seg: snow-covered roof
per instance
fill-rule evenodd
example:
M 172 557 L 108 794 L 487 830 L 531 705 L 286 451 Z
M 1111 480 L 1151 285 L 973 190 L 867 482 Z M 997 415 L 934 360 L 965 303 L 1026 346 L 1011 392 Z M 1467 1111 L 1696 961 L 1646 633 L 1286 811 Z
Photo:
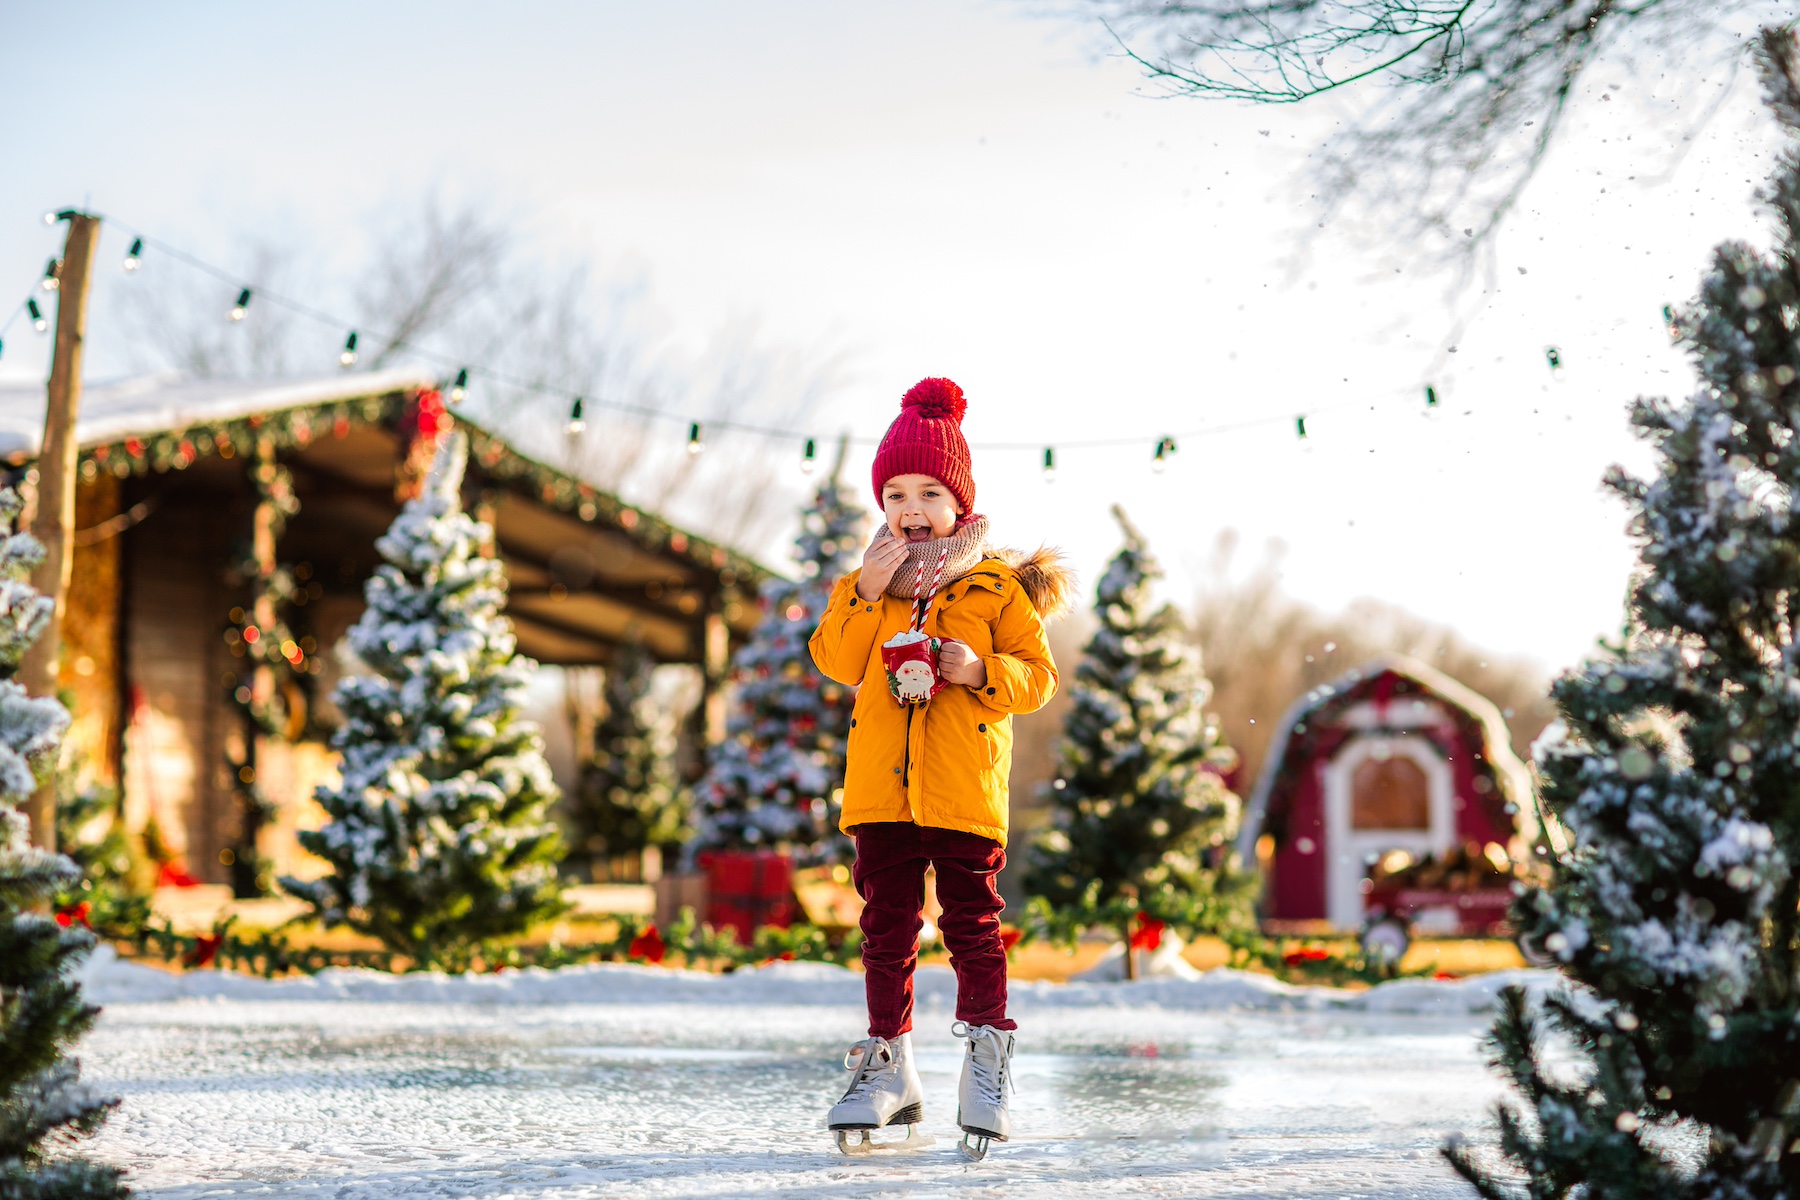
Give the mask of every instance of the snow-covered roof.
M 1284 711 L 1241 822 L 1238 848 L 1243 861 L 1254 862 L 1256 840 L 1261 832 L 1275 784 L 1282 775 L 1296 726 L 1323 708 L 1341 704 L 1353 693 L 1390 671 L 1412 681 L 1428 695 L 1455 706 L 1474 719 L 1481 731 L 1485 756 L 1507 798 L 1518 806 L 1521 824 L 1528 832 L 1536 826 L 1537 808 L 1529 772 L 1511 748 L 1510 732 L 1500 711 L 1489 699 L 1444 673 L 1414 659 L 1397 655 L 1377 659 L 1303 694 Z
M 268 412 L 435 386 L 435 378 L 419 369 L 395 369 L 386 371 L 349 373 L 323 379 L 262 381 L 194 379 L 177 374 L 150 375 L 120 381 L 85 384 L 81 398 L 77 424 L 79 445 L 89 447 Z M 47 395 L 44 385 L 0 384 L 0 459 L 17 462 L 36 457 L 41 443 Z

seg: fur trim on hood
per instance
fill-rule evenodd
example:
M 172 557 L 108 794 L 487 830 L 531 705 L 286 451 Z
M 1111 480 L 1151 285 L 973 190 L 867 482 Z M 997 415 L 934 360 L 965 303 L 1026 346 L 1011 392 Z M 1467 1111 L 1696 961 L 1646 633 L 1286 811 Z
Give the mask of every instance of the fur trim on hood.
M 1012 570 L 1027 596 L 1045 621 L 1053 620 L 1064 615 L 1074 607 L 1078 582 L 1075 572 L 1066 563 L 1059 549 L 1041 545 L 1037 550 L 1030 552 L 989 547 L 986 555 L 1002 562 Z

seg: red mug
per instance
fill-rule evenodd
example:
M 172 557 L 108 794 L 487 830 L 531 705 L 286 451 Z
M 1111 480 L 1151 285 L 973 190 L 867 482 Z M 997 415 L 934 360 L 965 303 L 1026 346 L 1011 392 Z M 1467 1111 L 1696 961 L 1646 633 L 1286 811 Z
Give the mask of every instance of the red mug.
M 945 682 L 938 671 L 938 656 L 941 646 L 941 640 L 915 630 L 897 634 L 882 646 L 882 657 L 891 694 L 903 705 L 924 705 L 944 688 Z

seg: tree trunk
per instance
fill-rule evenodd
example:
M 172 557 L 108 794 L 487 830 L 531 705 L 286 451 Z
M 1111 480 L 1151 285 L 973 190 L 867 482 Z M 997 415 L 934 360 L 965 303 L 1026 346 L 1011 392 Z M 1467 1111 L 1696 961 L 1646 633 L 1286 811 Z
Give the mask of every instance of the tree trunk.
M 1129 921 L 1121 928 L 1124 947 L 1124 977 L 1126 981 L 1134 981 L 1138 978 L 1137 965 L 1135 957 L 1136 951 L 1132 944 L 1132 936 L 1131 925 Z

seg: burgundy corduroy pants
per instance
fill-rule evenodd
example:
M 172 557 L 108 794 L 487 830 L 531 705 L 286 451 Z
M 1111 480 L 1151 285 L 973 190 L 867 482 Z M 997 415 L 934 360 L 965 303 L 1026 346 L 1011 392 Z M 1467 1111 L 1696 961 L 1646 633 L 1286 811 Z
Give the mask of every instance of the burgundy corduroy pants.
M 957 1020 L 1011 1031 L 1017 1025 L 1006 1018 L 1007 962 L 998 919 L 1004 906 L 994 880 L 1007 859 L 999 842 L 964 831 L 919 826 L 909 822 L 872 822 L 857 826 L 854 882 L 865 903 L 861 923 L 870 1036 L 893 1038 L 912 1030 L 913 985 L 924 906 L 924 879 L 927 866 L 935 866 L 937 898 L 943 907 L 938 926 L 957 978 Z

